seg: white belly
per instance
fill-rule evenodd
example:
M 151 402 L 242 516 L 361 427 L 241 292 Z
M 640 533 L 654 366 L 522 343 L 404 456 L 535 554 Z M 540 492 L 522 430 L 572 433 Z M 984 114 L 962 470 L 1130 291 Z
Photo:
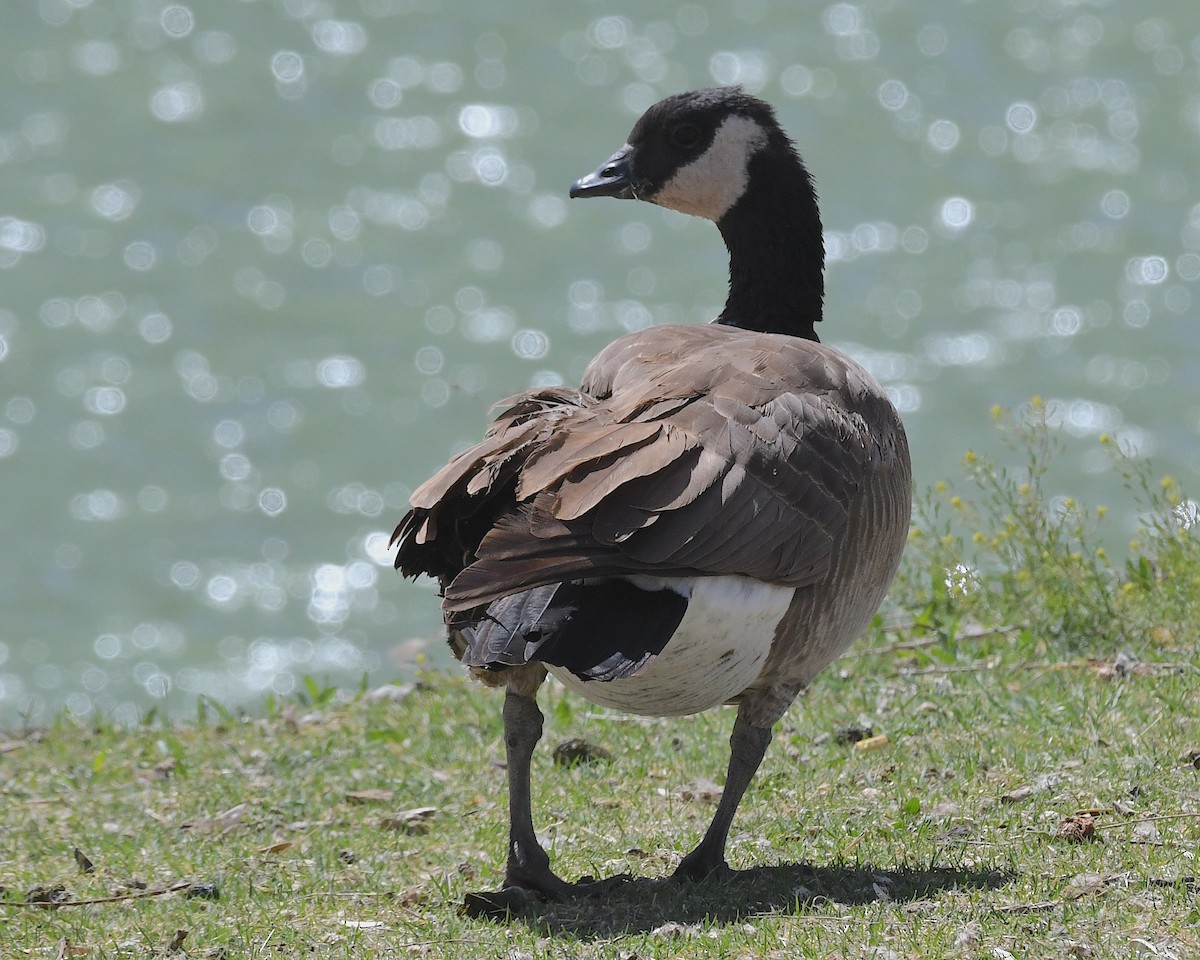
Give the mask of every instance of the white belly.
M 794 592 L 791 588 L 769 585 L 747 577 L 721 576 L 671 582 L 679 593 L 691 596 L 685 616 L 662 652 L 633 676 L 613 681 L 583 681 L 562 667 L 548 666 L 549 671 L 566 687 L 593 702 L 626 712 L 650 716 L 675 716 L 697 713 L 730 701 L 755 681 L 768 657 L 777 624 L 786 611 Z M 634 582 L 650 588 L 664 582 L 650 577 L 629 577 Z

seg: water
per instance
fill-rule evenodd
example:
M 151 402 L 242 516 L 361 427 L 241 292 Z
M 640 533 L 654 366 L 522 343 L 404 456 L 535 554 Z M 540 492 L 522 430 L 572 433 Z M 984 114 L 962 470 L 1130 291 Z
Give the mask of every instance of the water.
M 954 475 L 965 448 L 996 449 L 988 408 L 1046 396 L 1071 442 L 1061 482 L 1074 494 L 1121 507 L 1123 495 L 1094 438 L 1108 431 L 1176 474 L 1196 473 L 1200 344 L 1195 303 L 1200 267 L 1200 22 L 1192 0 L 1143 5 L 1055 0 L 930 5 L 904 0 L 810 6 L 806 15 L 758 0 L 711 6 L 456 4 L 434 0 L 253 0 L 200 5 L 143 0 L 23 0 L 0 11 L 0 461 L 5 546 L 0 561 L 0 726 L 66 709 L 131 721 L 151 706 L 187 713 L 204 692 L 232 706 L 291 691 L 305 674 L 343 683 L 394 676 L 426 648 L 440 659 L 436 596 L 393 575 L 385 543 L 412 486 L 478 434 L 493 401 L 531 385 L 577 380 L 588 358 L 617 334 L 655 322 L 709 320 L 723 301 L 724 252 L 712 225 L 630 202 L 567 203 L 566 187 L 619 147 L 636 114 L 664 93 L 737 81 L 773 101 L 819 180 L 830 255 L 825 338 L 865 360 L 892 392 L 908 423 L 919 484 Z

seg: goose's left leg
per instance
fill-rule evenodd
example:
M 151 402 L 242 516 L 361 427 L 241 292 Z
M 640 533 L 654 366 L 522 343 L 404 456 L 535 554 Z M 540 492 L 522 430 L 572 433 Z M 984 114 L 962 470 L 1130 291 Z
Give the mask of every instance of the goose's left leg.
M 751 722 L 748 702 L 744 701 L 739 707 L 730 740 L 731 752 L 725 784 L 719 804 L 706 834 L 697 847 L 682 860 L 673 875 L 676 879 L 698 881 L 714 874 L 730 873 L 724 854 L 731 823 L 743 796 L 759 767 L 772 738 L 773 719 L 766 727 Z

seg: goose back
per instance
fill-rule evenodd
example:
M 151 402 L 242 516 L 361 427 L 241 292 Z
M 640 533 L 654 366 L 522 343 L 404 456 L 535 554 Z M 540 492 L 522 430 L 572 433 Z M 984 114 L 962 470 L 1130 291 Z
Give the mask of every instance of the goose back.
M 835 548 L 846 536 L 852 508 L 876 488 L 907 484 L 908 452 L 898 418 L 879 385 L 861 366 L 825 346 L 791 337 L 710 325 L 656 327 L 617 339 L 589 365 L 580 391 L 553 388 L 529 392 L 509 401 L 482 442 L 460 454 L 412 495 L 412 512 L 398 530 L 397 566 L 407 574 L 437 570 L 449 612 L 478 607 L 520 590 L 568 579 L 644 573 L 667 576 L 736 574 L 795 589 L 826 578 Z M 455 518 L 447 531 L 443 517 Z

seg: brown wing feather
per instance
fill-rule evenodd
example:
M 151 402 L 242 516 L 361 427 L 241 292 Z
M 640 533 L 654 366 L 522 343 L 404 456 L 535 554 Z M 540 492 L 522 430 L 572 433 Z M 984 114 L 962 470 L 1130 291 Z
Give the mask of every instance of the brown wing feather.
M 601 502 L 619 495 L 624 500 L 624 490 L 618 495 L 618 490 L 630 481 L 649 476 L 657 478 L 676 467 L 684 454 L 699 444 L 698 439 L 666 424 L 660 426 L 650 442 L 611 462 L 597 461 L 579 467 L 562 477 L 556 488 L 555 515 L 564 520 L 578 519 Z M 622 430 L 630 428 L 625 425 L 621 425 Z
M 411 509 L 394 531 L 391 542 L 398 547 L 394 565 L 407 577 L 425 573 L 439 578 L 444 586 L 473 559 L 480 540 L 503 513 L 520 468 L 532 451 L 551 449 L 563 436 L 556 428 L 560 422 L 592 401 L 576 389 L 546 388 L 510 398 L 507 408 L 494 419 L 483 441 L 455 456 L 448 464 L 417 488 L 410 498 Z
M 782 585 L 800 586 L 821 579 L 846 525 L 850 504 L 870 471 L 887 455 L 888 427 L 896 418 L 878 386 L 858 366 L 816 343 L 713 325 L 702 327 L 657 327 L 618 339 L 592 361 L 580 392 L 558 389 L 525 394 L 496 419 L 483 442 L 462 454 L 414 493 L 413 510 L 397 529 L 399 567 L 407 574 L 429 572 L 442 577 L 447 610 L 463 609 L 548 582 L 623 573 L 650 572 L 666 575 L 742 574 Z
M 493 421 L 483 441 L 455 456 L 450 462 L 414 491 L 410 498 L 411 505 L 417 509 L 432 510 L 454 489 L 465 483 L 470 485 L 470 494 L 480 493 L 487 484 L 481 478 L 498 477 L 503 468 L 529 444 L 544 447 L 552 435 L 554 426 L 574 411 L 581 409 L 591 400 L 578 391 L 550 388 L 531 392 L 504 401 L 509 406 Z

